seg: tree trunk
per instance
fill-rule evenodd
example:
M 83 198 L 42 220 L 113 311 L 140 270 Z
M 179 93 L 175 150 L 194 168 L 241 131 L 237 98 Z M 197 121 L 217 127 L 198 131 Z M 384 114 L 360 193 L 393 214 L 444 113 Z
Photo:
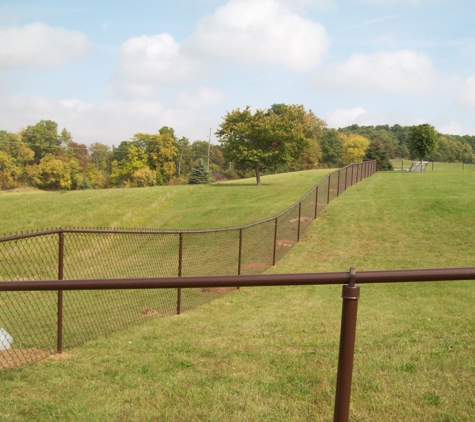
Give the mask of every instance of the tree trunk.
M 255 164 L 255 170 L 257 185 L 261 185 L 260 176 L 259 168 L 259 164 L 257 161 Z

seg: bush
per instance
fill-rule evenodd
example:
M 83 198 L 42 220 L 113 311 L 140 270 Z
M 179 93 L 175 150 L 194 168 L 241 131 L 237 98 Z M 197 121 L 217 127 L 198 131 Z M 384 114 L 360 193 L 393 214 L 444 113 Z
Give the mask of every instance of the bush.
M 87 178 L 85 177 L 83 177 L 82 181 L 79 186 L 79 189 L 82 190 L 92 189 L 92 187 Z

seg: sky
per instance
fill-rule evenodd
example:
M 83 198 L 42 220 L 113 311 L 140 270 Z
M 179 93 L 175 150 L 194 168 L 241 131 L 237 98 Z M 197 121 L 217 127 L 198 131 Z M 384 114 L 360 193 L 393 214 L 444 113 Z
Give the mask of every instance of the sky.
M 0 130 L 16 132 L 43 119 L 53 120 L 71 133 L 74 141 L 88 145 L 95 142 L 116 146 L 138 132 L 155 133 L 163 126 L 172 127 L 178 137 L 217 142 L 215 134 L 226 113 L 238 108 L 266 109 L 275 103 L 300 104 L 335 128 L 356 124 L 362 125 L 399 124 L 403 125 L 432 124 L 441 133 L 475 135 L 475 2 L 471 0 L 139 0 L 131 1 L 3 0 L 0 6 Z

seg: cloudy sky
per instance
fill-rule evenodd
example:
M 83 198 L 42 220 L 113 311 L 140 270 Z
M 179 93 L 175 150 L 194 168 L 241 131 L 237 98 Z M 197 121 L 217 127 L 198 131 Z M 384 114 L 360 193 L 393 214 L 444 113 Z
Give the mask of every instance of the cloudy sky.
M 139 0 L 131 1 L 3 0 L 0 6 L 0 129 L 15 132 L 42 119 L 52 119 L 71 132 L 76 143 L 100 142 L 115 146 L 139 132 L 155 133 L 161 126 L 172 126 L 178 136 L 187 136 L 191 141 L 207 139 L 210 128 L 215 132 L 226 112 L 239 107 L 267 108 L 274 103 L 302 104 L 335 128 L 357 123 L 361 125 L 394 124 L 410 125 L 428 122 L 444 133 L 475 135 L 475 2 L 471 0 Z

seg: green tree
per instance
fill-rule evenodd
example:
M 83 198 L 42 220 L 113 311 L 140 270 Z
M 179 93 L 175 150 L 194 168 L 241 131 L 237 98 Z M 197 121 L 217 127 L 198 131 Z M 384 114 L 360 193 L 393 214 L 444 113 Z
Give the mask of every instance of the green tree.
M 364 157 L 364 161 L 369 161 L 376 160 L 376 167 L 377 171 L 383 171 L 394 170 L 388 153 L 383 143 L 379 142 L 372 142 L 367 149 Z
M 203 160 L 199 159 L 192 168 L 188 181 L 189 184 L 204 184 L 209 183 L 209 172 L 206 165 L 205 165 Z
M 48 154 L 57 155 L 61 148 L 61 138 L 58 134 L 56 122 L 49 120 L 42 120 L 36 124 L 28 126 L 21 134 L 22 141 L 31 149 L 34 151 L 34 159 L 37 164 L 39 161 Z
M 422 125 L 414 126 L 410 127 L 409 132 L 409 139 L 411 148 L 415 154 L 421 161 L 437 148 L 438 141 L 439 137 L 435 129 L 432 125 L 428 124 L 420 124 Z M 421 170 L 422 172 L 422 165 Z
M 112 153 L 109 146 L 98 142 L 90 144 L 89 149 L 90 157 L 90 161 L 98 170 L 103 171 L 109 171 L 109 164 L 111 160 Z
M 343 152 L 343 141 L 339 134 L 337 130 L 333 129 L 323 129 L 322 136 L 320 142 L 321 149 L 322 153 L 322 159 L 323 163 L 331 167 L 337 166 L 341 163 L 341 159 Z
M 12 189 L 18 186 L 18 181 L 22 173 L 21 167 L 17 165 L 16 160 L 5 152 L 0 150 L 0 189 L 3 190 Z
M 48 154 L 42 158 L 39 164 L 32 169 L 31 176 L 33 182 L 38 188 L 50 190 L 63 189 L 70 189 L 72 184 L 70 174 L 70 170 L 69 165 L 58 159 L 51 154 Z
M 249 106 L 243 110 L 237 109 L 226 114 L 216 134 L 223 147 L 225 155 L 228 161 L 248 164 L 254 167 L 257 185 L 261 185 L 260 176 L 260 167 L 289 163 L 295 160 L 308 145 L 308 141 L 305 135 L 308 129 L 305 110 L 303 106 L 294 105 L 286 106 L 280 105 L 277 112 L 270 109 L 266 111 L 257 109 L 253 114 Z
M 127 156 L 120 161 L 121 169 L 121 179 L 127 181 L 131 182 L 136 171 L 144 167 L 148 167 L 148 156 L 146 152 L 142 149 L 138 147 L 131 143 L 128 148 Z

